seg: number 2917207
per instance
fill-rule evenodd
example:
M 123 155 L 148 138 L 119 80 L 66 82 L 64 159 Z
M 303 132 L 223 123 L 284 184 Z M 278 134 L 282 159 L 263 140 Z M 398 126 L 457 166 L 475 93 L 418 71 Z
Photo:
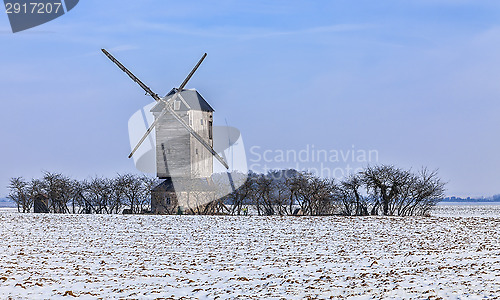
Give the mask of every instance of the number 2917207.
M 52 3 L 34 2 L 21 4 L 19 3 L 10 3 L 5 3 L 6 13 L 9 14 L 58 14 L 61 9 L 62 9 L 62 2 L 57 3 L 57 2 Z

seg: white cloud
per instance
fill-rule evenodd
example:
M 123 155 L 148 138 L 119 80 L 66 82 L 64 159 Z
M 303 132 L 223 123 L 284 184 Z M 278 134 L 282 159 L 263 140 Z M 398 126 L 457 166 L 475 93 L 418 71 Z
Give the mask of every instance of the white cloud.
M 296 29 L 294 30 L 278 30 L 273 28 L 257 27 L 248 27 L 222 26 L 207 28 L 191 28 L 162 23 L 144 22 L 136 22 L 135 28 L 143 31 L 152 30 L 180 34 L 198 36 L 209 38 L 221 38 L 240 39 L 247 40 L 283 36 L 326 33 L 355 31 L 368 29 L 374 27 L 374 25 L 368 24 L 339 24 L 327 26 L 322 26 Z
M 139 49 L 139 47 L 135 45 L 125 44 L 117 46 L 107 49 L 108 51 L 115 52 L 121 52 L 126 51 Z

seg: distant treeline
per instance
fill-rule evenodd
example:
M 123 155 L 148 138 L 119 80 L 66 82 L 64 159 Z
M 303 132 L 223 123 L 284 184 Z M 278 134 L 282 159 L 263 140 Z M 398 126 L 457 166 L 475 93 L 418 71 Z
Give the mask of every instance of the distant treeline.
M 1 198 L 0 201 L 0 208 L 4 208 L 6 207 L 11 208 L 15 207 L 15 204 L 11 199 L 7 198 Z
M 465 198 L 455 197 L 449 197 L 443 198 L 442 202 L 500 202 L 500 195 L 493 195 L 495 196 L 487 197 L 473 198 L 469 197 Z
M 210 205 L 211 210 L 189 207 L 184 211 L 196 214 L 214 214 L 237 215 L 251 214 L 262 215 L 306 215 L 315 216 L 330 215 L 363 216 L 373 215 L 396 216 L 427 215 L 434 205 L 444 197 L 444 185 L 435 172 L 424 169 L 416 173 L 391 166 L 369 166 L 361 172 L 339 181 L 317 177 L 309 173 L 292 170 L 271 171 L 266 174 L 251 173 L 247 174 L 232 174 L 233 180 L 243 179 L 239 188 L 234 191 L 230 190 L 227 184 L 223 184 L 220 175 L 213 176 L 214 200 L 204 205 Z M 71 179 L 61 174 L 46 172 L 41 179 L 24 180 L 23 178 L 12 178 L 9 187 L 9 198 L 15 202 L 20 212 L 32 212 L 37 198 L 45 200 L 48 212 L 59 213 L 91 213 L 100 214 L 121 213 L 125 209 L 127 213 L 148 213 L 151 208 L 151 189 L 160 182 L 155 178 L 130 174 L 118 175 L 114 178 L 96 178 L 80 181 Z

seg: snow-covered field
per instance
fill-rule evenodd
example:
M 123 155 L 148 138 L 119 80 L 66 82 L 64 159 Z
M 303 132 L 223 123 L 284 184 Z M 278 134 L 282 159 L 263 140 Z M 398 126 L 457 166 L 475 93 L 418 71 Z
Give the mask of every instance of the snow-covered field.
M 6 210 L 0 211 L 0 299 L 53 299 L 78 297 L 82 299 L 113 298 L 139 299 L 190 298 L 284 299 L 299 298 L 360 298 L 491 299 L 500 297 L 500 216 L 476 217 L 459 216 L 457 208 L 437 207 L 434 217 L 242 217 L 196 216 L 64 215 L 20 214 Z M 489 207 L 498 211 L 500 207 Z
M 436 206 L 433 211 L 432 215 L 436 216 L 451 217 L 457 216 L 468 217 L 500 217 L 500 205 L 496 202 L 491 202 L 489 203 L 485 202 L 473 203 L 469 202 L 464 203 L 454 202 L 443 202 Z

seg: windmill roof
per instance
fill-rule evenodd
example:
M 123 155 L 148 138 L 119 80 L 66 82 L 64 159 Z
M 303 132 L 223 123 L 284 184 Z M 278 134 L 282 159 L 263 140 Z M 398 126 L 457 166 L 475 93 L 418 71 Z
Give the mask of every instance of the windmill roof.
M 181 97 L 178 97 L 176 100 L 181 102 L 180 110 L 197 110 L 213 112 L 214 110 L 202 96 L 194 89 L 183 89 L 180 94 Z M 165 105 L 163 101 L 159 101 L 151 110 L 151 112 L 158 112 L 162 111 Z M 177 92 L 178 88 L 173 88 L 164 98 L 164 100 L 168 100 Z M 188 108 L 184 102 L 184 101 L 190 106 Z

